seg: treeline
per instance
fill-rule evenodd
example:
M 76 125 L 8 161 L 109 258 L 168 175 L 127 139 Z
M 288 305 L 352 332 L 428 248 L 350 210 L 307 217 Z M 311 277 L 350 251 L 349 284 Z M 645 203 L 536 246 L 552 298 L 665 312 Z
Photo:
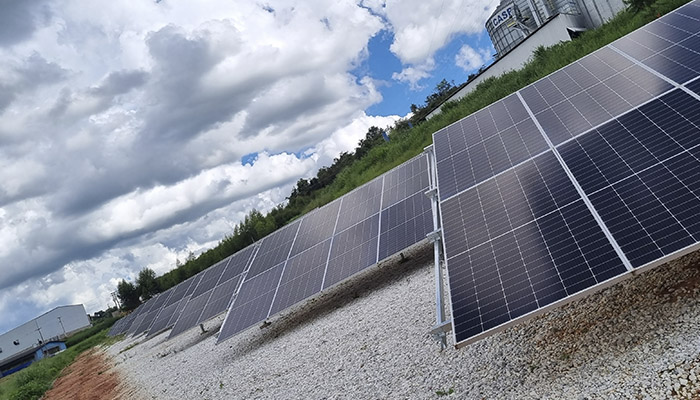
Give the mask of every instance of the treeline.
M 299 180 L 288 198 L 288 202 L 273 209 L 265 215 L 255 210 L 251 211 L 239 225 L 215 247 L 195 257 L 192 253 L 183 264 L 178 262 L 174 269 L 159 277 L 146 268 L 140 273 L 135 285 L 122 281 L 119 285 L 119 295 L 124 307 L 131 310 L 138 305 L 138 301 L 132 301 L 127 305 L 122 296 L 121 288 L 144 301 L 157 292 L 168 289 L 254 242 L 302 215 L 335 199 L 422 152 L 424 147 L 432 143 L 432 133 L 514 92 L 657 18 L 689 1 L 687 0 L 659 0 L 649 5 L 638 5 L 652 0 L 634 0 L 635 4 L 598 29 L 585 32 L 578 38 L 569 42 L 563 42 L 548 48 L 538 48 L 531 61 L 520 70 L 507 73 L 499 77 L 490 78 L 479 84 L 473 92 L 457 101 L 449 102 L 443 106 L 442 112 L 429 120 L 424 119 L 431 107 L 442 102 L 457 89 L 454 84 L 443 80 L 436 87 L 435 92 L 426 98 L 426 104 L 420 107 L 412 105 L 411 109 L 414 113 L 410 119 L 397 121 L 389 130 L 390 142 L 383 141 L 381 129 L 372 126 L 354 151 L 340 154 L 331 165 L 320 169 L 314 178 Z

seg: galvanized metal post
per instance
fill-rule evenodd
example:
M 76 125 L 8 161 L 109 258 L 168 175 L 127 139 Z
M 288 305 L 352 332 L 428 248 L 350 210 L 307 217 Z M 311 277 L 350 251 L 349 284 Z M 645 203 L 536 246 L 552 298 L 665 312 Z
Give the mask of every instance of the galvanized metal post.
M 433 244 L 434 248 L 434 270 L 435 292 L 436 323 L 430 333 L 441 343 L 441 351 L 447 347 L 447 337 L 446 333 L 451 325 L 450 321 L 445 321 L 445 315 L 443 291 L 444 285 L 443 278 L 440 246 L 442 233 L 441 231 L 438 206 L 435 159 L 432 145 L 425 148 L 425 152 L 428 161 L 430 189 L 425 193 L 431 200 L 431 205 L 434 230 L 427 235 Z

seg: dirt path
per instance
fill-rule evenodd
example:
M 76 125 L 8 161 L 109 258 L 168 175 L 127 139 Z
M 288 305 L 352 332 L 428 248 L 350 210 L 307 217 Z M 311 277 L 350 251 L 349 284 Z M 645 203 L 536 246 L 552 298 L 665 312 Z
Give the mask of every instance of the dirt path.
M 106 359 L 103 351 L 95 350 L 89 350 L 79 356 L 55 382 L 52 388 L 44 396 L 44 400 L 101 400 L 114 399 L 119 397 L 118 387 L 120 380 L 116 372 L 112 370 L 110 362 Z

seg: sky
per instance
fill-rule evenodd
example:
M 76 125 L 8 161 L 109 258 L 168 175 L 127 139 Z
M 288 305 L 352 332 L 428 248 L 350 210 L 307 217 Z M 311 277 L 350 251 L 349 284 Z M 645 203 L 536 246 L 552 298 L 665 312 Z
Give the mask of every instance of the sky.
M 498 0 L 367 0 L 203 1 L 141 0 L 98 2 L 66 0 L 0 0 L 0 259 L 0 332 L 6 331 L 59 305 L 83 303 L 90 314 L 113 305 L 110 294 L 121 279 L 132 281 L 144 266 L 164 274 L 191 252 L 197 254 L 216 245 L 253 208 L 264 212 L 283 202 L 298 178 L 312 176 L 341 152 L 353 150 L 370 126 L 387 127 L 408 114 L 412 103 L 420 106 L 442 78 L 459 85 L 481 66 L 490 63 L 494 50 L 483 26 Z

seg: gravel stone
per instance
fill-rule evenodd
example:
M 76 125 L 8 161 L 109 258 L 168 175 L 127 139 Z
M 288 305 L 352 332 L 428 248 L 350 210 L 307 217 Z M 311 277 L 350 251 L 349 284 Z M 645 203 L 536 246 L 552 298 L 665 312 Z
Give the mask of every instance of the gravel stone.
M 223 315 L 205 324 L 208 332 L 202 335 L 197 327 L 167 342 L 167 332 L 146 341 L 144 337 L 128 338 L 107 349 L 132 393 L 138 397 L 160 399 L 204 398 L 209 399 L 435 399 L 698 399 L 700 366 L 700 252 L 693 253 L 645 272 L 635 272 L 629 279 L 515 325 L 461 349 L 454 349 L 450 335 L 448 348 L 442 351 L 429 333 L 435 318 L 432 247 L 423 245 L 404 252 L 411 259 L 403 264 L 393 259 L 270 319 L 268 328 L 254 327 L 216 346 L 216 333 L 223 321 Z

